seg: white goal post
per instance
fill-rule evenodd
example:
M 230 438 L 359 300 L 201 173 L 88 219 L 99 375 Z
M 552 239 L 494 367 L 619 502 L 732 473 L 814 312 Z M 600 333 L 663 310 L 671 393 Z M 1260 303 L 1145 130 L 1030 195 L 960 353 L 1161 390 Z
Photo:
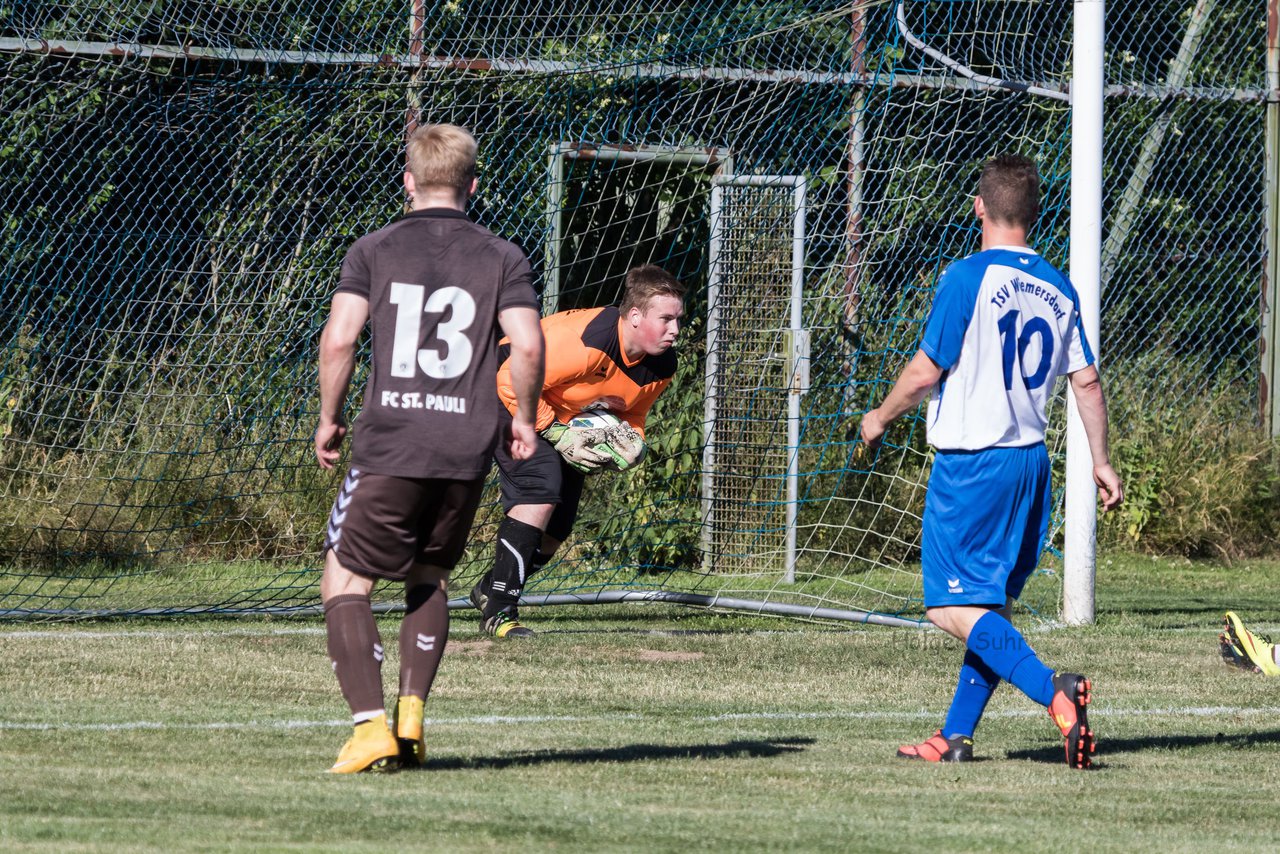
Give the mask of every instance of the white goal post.
M 711 192 L 702 495 L 703 514 L 702 545 L 708 570 L 768 572 L 781 563 L 785 584 L 795 582 L 801 400 L 809 385 L 809 336 L 802 319 L 805 243 L 806 179 L 797 175 L 717 175 Z M 756 436 L 745 434 L 739 399 L 771 398 L 780 406 L 785 395 L 786 447 L 782 460 L 770 450 L 769 416 L 755 412 L 752 427 L 766 431 Z M 732 373 L 726 370 L 723 354 L 730 347 L 737 352 Z M 783 510 L 781 523 L 772 521 L 780 504 Z
M 1071 82 L 1071 198 L 1069 275 L 1079 296 L 1082 321 L 1096 358 L 1100 358 L 1100 319 L 1102 248 L 1103 127 L 1105 0 L 1074 0 L 1073 76 Z M 1092 456 L 1072 393 L 1068 393 L 1068 419 L 1064 537 L 1064 571 L 1062 620 L 1069 625 L 1093 623 L 1095 615 L 1097 490 L 1092 478 Z

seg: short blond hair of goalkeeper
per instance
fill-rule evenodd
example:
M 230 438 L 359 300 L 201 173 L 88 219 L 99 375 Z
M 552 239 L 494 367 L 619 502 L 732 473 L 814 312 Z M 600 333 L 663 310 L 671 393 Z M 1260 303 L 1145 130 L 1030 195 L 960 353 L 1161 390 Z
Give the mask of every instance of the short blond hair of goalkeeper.
M 411 135 L 406 146 L 407 168 L 419 190 L 430 191 L 450 189 L 464 199 L 470 192 L 476 175 L 478 147 L 476 140 L 467 129 L 455 125 L 442 123 L 421 126 Z
M 664 269 L 656 265 L 647 264 L 630 269 L 626 275 L 624 293 L 620 308 L 621 314 L 626 317 L 633 308 L 645 311 L 651 299 L 657 296 L 669 296 L 683 302 L 686 290 L 682 283 Z

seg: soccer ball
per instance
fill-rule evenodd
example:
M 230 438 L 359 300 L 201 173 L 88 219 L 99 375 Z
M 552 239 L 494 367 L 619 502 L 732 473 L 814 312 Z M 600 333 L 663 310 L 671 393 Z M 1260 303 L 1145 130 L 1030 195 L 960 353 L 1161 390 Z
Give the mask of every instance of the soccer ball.
M 594 428 L 608 428 L 619 424 L 621 420 L 606 410 L 588 410 L 579 413 L 571 418 L 568 426 L 573 429 Z

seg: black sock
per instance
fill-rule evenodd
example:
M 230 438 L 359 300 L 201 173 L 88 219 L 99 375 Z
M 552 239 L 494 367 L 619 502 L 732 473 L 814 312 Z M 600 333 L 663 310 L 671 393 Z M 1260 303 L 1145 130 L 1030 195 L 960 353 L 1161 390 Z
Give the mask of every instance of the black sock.
M 487 606 L 484 615 L 486 619 L 501 611 L 513 613 L 533 564 L 533 556 L 541 542 L 542 532 L 539 528 L 506 516 L 499 527 L 496 557 L 492 573 Z
M 526 577 L 526 581 L 535 574 L 541 571 L 554 555 L 548 555 L 539 550 L 533 553 Z M 485 573 L 477 584 L 480 590 L 486 595 L 491 595 L 494 572 L 492 568 Z
M 539 549 L 532 554 L 528 576 L 530 577 L 543 569 L 553 556 L 544 553 Z

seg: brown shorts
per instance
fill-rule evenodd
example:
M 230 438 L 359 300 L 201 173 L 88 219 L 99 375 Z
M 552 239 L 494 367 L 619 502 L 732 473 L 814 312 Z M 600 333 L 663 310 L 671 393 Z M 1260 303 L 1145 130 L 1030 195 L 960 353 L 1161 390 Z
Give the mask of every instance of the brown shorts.
M 427 478 L 403 478 L 349 470 L 334 504 L 326 529 L 324 552 L 332 550 L 343 567 L 361 576 L 379 579 L 404 580 L 414 564 L 426 564 L 451 570 L 462 556 L 483 491 L 484 479 L 462 480 Z

